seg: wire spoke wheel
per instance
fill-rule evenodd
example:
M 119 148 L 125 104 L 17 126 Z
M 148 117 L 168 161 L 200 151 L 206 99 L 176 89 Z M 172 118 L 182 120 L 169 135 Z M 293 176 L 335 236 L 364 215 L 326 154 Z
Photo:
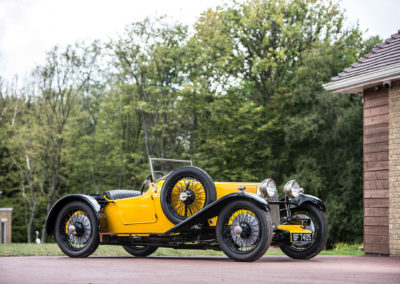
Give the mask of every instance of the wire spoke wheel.
M 207 197 L 207 193 L 203 185 L 200 181 L 195 178 L 191 177 L 183 177 L 177 181 L 174 187 L 171 186 L 168 190 L 167 199 L 168 206 L 171 211 L 176 217 L 181 218 L 185 218 L 189 217 L 198 212 L 204 207 Z
M 252 251 L 256 248 L 260 241 L 260 233 L 261 227 L 260 221 L 250 210 L 241 209 L 231 212 L 231 216 L 225 224 L 223 228 L 223 232 L 224 240 L 231 249 L 237 253 L 247 253 Z
M 224 209 L 218 217 L 217 229 L 217 240 L 222 250 L 231 258 L 238 261 L 254 261 L 263 255 L 268 248 L 272 238 L 272 223 L 269 213 L 259 208 L 249 201 L 235 201 Z
M 87 215 L 87 213 L 81 210 L 77 210 L 77 211 L 73 209 L 64 216 L 64 220 L 61 225 L 64 229 L 65 226 L 65 234 L 62 235 L 62 238 L 66 245 L 75 250 L 79 250 L 85 247 L 90 239 L 91 235 L 91 226 L 90 221 Z
M 216 192 L 215 185 L 210 176 L 203 170 L 196 167 L 188 166 L 186 167 L 182 167 L 169 174 L 163 185 L 161 192 L 161 204 L 165 215 L 172 223 L 177 224 L 201 211 L 204 207 L 216 200 Z
M 303 219 L 310 219 L 310 224 L 305 227 L 305 229 L 312 231 L 312 237 L 311 241 L 297 241 L 281 243 L 280 242 L 279 246 L 284 253 L 290 257 L 296 259 L 309 259 L 315 256 L 325 247 L 328 237 L 328 223 L 325 214 L 318 208 L 310 204 L 304 204 L 299 208 L 292 209 L 292 216 Z
M 98 247 L 99 241 L 99 230 L 97 224 L 96 218 L 93 211 L 85 202 L 75 201 L 68 204 L 61 209 L 57 218 L 55 235 L 57 243 L 64 253 L 72 257 L 85 257 L 89 255 Z

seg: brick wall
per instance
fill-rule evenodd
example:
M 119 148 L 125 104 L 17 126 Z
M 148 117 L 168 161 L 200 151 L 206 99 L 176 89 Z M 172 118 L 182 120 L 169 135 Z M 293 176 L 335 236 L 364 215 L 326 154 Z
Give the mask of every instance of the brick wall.
M 390 255 L 400 256 L 400 80 L 392 83 L 392 86 L 389 90 L 389 241 Z
M 12 228 L 12 208 L 0 208 L 0 241 L 1 243 L 2 229 L 1 224 L 3 220 L 7 220 L 6 223 L 6 243 L 10 243 L 11 242 L 12 234 L 11 236 Z
M 389 254 L 389 116 L 388 89 L 376 88 L 364 90 L 364 135 L 363 139 L 364 161 L 364 180 L 363 184 L 364 190 L 364 248 L 366 253 L 383 254 Z

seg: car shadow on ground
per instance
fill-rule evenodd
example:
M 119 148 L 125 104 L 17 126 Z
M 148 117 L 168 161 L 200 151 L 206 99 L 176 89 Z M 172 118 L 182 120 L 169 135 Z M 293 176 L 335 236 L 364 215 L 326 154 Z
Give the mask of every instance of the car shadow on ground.
M 93 256 L 89 258 L 104 259 L 116 259 L 139 260 L 141 261 L 146 260 L 166 260 L 175 261 L 173 260 L 180 261 L 184 260 L 187 261 L 205 261 L 210 262 L 208 261 L 221 262 L 230 262 L 234 263 L 237 261 L 232 260 L 227 257 L 223 256 L 150 256 L 146 257 L 116 256 Z M 292 262 L 313 261 L 317 259 L 305 260 L 300 260 L 292 259 L 286 256 L 265 256 L 254 262 Z

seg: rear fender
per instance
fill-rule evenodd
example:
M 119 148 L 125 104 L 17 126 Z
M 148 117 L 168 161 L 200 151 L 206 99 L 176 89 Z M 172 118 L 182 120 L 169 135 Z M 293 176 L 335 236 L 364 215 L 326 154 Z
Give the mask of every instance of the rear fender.
M 65 205 L 70 202 L 75 201 L 82 201 L 89 205 L 93 210 L 98 221 L 99 219 L 99 212 L 101 208 L 100 204 L 96 201 L 96 199 L 88 195 L 80 194 L 70 194 L 72 195 L 67 195 L 59 199 L 51 208 L 46 220 L 46 231 L 48 235 L 52 235 L 54 233 L 54 229 L 57 217 L 59 212 L 63 207 Z
M 271 211 L 268 203 L 265 199 L 261 198 L 255 194 L 242 192 L 238 192 L 236 193 L 228 194 L 210 204 L 192 216 L 178 224 L 171 229 L 166 232 L 166 234 L 171 234 L 183 231 L 190 228 L 195 225 L 201 223 L 206 223 L 210 219 L 219 215 L 220 211 L 229 203 L 239 200 L 246 200 L 252 202 L 256 206 L 265 211 Z

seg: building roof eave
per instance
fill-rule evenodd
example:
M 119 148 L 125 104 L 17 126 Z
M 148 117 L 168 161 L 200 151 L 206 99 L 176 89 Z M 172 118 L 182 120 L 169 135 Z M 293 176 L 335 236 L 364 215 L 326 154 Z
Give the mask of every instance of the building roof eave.
M 331 91 L 337 93 L 362 93 L 364 89 L 380 85 L 384 82 L 382 81 L 400 79 L 400 64 L 396 64 L 389 67 L 380 69 L 381 70 L 375 70 L 371 72 L 365 73 L 347 78 L 337 80 L 323 85 L 326 90 Z

